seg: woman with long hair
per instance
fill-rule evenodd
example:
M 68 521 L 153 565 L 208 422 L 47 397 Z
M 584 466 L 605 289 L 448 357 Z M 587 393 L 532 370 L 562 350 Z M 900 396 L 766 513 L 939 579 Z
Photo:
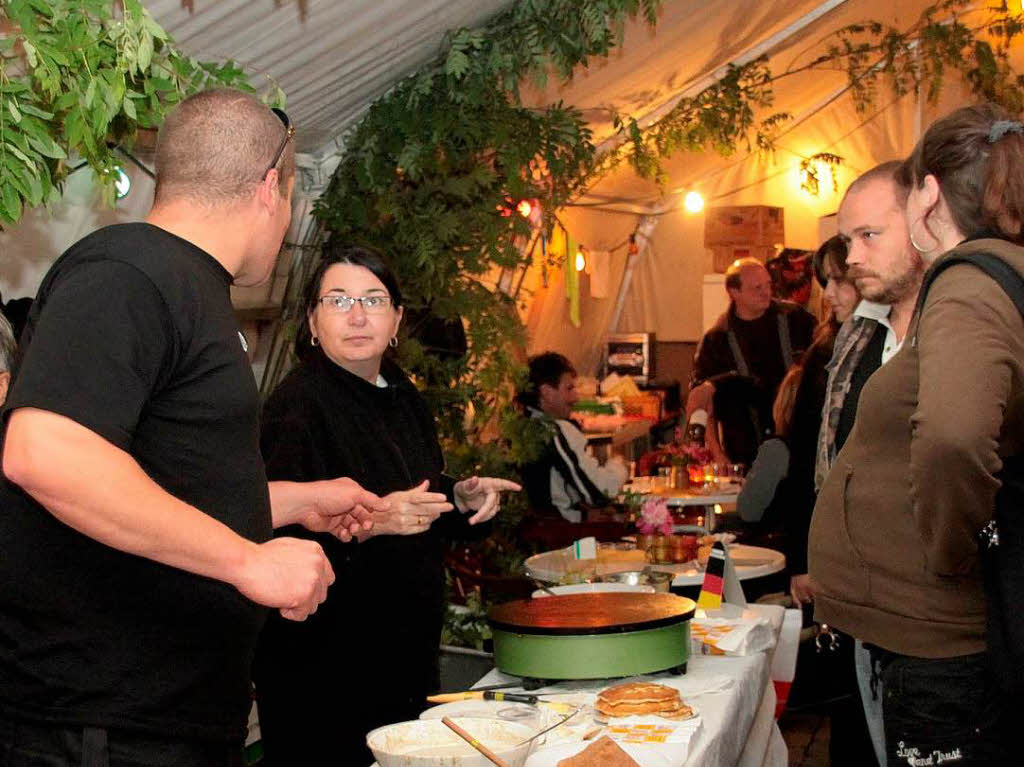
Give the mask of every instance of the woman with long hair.
M 261 443 L 269 477 L 280 480 L 306 480 L 347 475 L 392 502 L 390 511 L 375 515 L 373 530 L 349 544 L 318 535 L 337 577 L 327 601 L 303 623 L 269 620 L 260 641 L 253 672 L 265 754 L 272 765 L 364 765 L 373 762 L 364 735 L 377 726 L 417 716 L 425 706 L 425 695 L 437 690 L 439 641 L 444 610 L 443 542 L 487 532 L 477 526 L 498 512 L 501 491 L 521 489 L 507 480 L 475 477 L 459 481 L 444 476 L 444 462 L 432 414 L 410 379 L 384 352 L 395 346 L 403 313 L 402 291 L 382 255 L 372 249 L 329 243 L 305 291 L 306 320 L 295 337 L 301 363 L 277 386 L 264 407 Z
M 786 514 L 786 546 L 787 566 L 791 575 L 790 592 L 796 606 L 811 602 L 812 592 L 807 573 L 807 536 L 816 495 L 814 477 L 817 448 L 828 381 L 828 369 L 839 329 L 854 313 L 860 301 L 860 295 L 854 283 L 847 276 L 847 245 L 843 238 L 837 234 L 822 244 L 813 258 L 814 269 L 829 311 L 816 330 L 814 341 L 801 362 L 801 375 L 787 434 L 793 453 L 790 464 L 791 489 L 790 508 Z
M 986 641 L 986 602 L 980 570 L 978 534 L 992 518 L 1001 465 L 1024 449 L 1024 320 L 1002 286 L 972 264 L 954 264 L 940 273 L 924 295 L 901 350 L 869 379 L 862 392 L 854 428 L 820 491 L 810 535 L 810 572 L 816 588 L 816 616 L 868 643 L 884 690 L 883 709 L 887 755 L 892 764 L 933 762 L 969 765 L 1016 764 L 999 731 L 1007 702 L 989 665 Z M 905 209 L 912 243 L 933 271 L 945 260 L 973 254 L 992 254 L 1020 274 L 1024 269 L 1024 125 L 999 106 L 988 104 L 960 109 L 930 126 L 901 171 L 910 190 Z

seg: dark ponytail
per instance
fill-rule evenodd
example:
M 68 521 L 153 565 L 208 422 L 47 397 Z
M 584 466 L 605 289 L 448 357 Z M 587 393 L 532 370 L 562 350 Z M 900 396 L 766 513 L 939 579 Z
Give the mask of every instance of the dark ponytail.
M 899 181 L 907 186 L 919 188 L 928 174 L 936 178 L 955 225 L 965 236 L 990 229 L 1000 237 L 1024 245 L 1024 125 L 999 104 L 985 103 L 958 109 L 930 126 L 900 170 Z
M 1020 133 L 1008 133 L 993 144 L 989 161 L 989 173 L 984 193 L 983 208 L 986 225 L 1012 241 L 1020 243 L 1024 240 L 1024 136 Z

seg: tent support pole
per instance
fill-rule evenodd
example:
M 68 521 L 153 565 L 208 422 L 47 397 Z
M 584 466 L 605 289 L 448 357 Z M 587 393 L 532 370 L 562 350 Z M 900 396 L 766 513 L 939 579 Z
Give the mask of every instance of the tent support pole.
M 623 277 L 620 283 L 612 316 L 606 329 L 606 333 L 616 333 L 626 297 L 629 293 L 633 272 L 643 256 L 650 249 L 650 238 L 658 221 L 656 216 L 648 215 L 642 217 L 634 233 L 638 246 L 637 253 L 628 255 Z

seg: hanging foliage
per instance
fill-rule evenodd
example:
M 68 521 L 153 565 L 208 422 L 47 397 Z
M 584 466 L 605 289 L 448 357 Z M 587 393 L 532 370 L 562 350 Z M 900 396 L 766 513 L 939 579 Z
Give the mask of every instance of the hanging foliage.
M 845 26 L 828 35 L 822 45 L 823 51 L 808 62 L 796 64 L 777 74 L 769 68 L 766 56 L 741 65 L 728 65 L 725 76 L 692 98 L 685 98 L 655 124 L 642 130 L 634 117 L 616 117 L 618 147 L 612 152 L 615 163 L 625 157 L 640 176 L 660 182 L 664 180 L 661 161 L 680 151 L 713 150 L 727 156 L 738 149 L 770 151 L 779 132 L 791 116 L 782 112 L 758 118 L 758 113 L 773 105 L 773 86 L 778 80 L 817 70 L 846 72 L 850 97 L 860 113 L 876 105 L 880 87 L 897 96 L 913 92 L 934 103 L 951 76 L 967 84 L 977 99 L 999 102 L 1016 115 L 1024 111 L 1024 77 L 1011 70 L 1008 47 L 1022 32 L 1022 14 L 1011 12 L 1005 1 L 980 9 L 970 0 L 942 0 L 924 9 L 918 21 L 903 31 L 874 20 Z
M 926 9 L 916 24 L 903 31 L 874 22 L 846 26 L 835 33 L 826 53 L 808 66 L 812 68 L 827 64 L 840 64 L 847 70 L 853 100 L 860 111 L 866 111 L 876 100 L 879 87 L 887 86 L 896 95 L 920 91 L 931 104 L 937 100 L 950 72 L 957 73 L 978 99 L 999 102 L 1016 114 L 1024 108 L 1024 78 L 1010 70 L 1008 46 L 1022 32 L 1021 15 L 1010 12 L 1006 2 L 984 9 L 980 18 L 974 4 L 964 0 L 943 0 Z
M 582 190 L 596 157 L 589 130 L 578 110 L 558 103 L 541 110 L 522 107 L 518 95 L 525 78 L 541 83 L 550 71 L 563 78 L 593 57 L 606 55 L 620 38 L 624 20 L 639 13 L 653 23 L 659 0 L 555 0 L 518 3 L 480 30 L 460 30 L 452 34 L 440 59 L 424 71 L 400 82 L 374 106 L 345 142 L 345 154 L 326 193 L 319 200 L 315 211 L 335 237 L 372 243 L 391 256 L 413 314 L 465 325 L 468 347 L 464 355 L 428 355 L 429 342 L 414 323 L 406 326 L 400 348 L 401 362 L 427 384 L 427 394 L 440 417 L 449 460 L 457 471 L 508 471 L 508 453 L 480 435 L 496 433 L 500 421 L 511 430 L 516 421 L 507 410 L 526 341 L 513 296 L 495 289 L 495 270 L 523 267 L 522 247 L 531 234 L 529 221 L 514 210 L 521 199 L 537 200 L 544 211 L 552 212 Z M 528 436 L 513 448 L 528 451 Z
M 771 106 L 773 101 L 772 78 L 766 58 L 762 57 L 743 65 L 729 64 L 723 77 L 693 97 L 684 97 L 661 119 L 645 130 L 641 129 L 635 118 L 614 117 L 619 139 L 626 144 L 614 153 L 617 161 L 625 155 L 638 175 L 664 184 L 665 178 L 660 161 L 682 151 L 702 151 L 710 149 L 724 155 L 730 155 L 738 149 L 770 150 L 777 128 L 789 118 L 788 113 L 775 113 L 758 120 L 755 112 Z
M 117 145 L 131 147 L 137 128 L 157 128 L 166 110 L 190 93 L 215 85 L 249 89 L 246 75 L 231 62 L 216 64 L 199 62 L 178 52 L 164 31 L 137 0 L 124 0 L 119 12 L 110 0 L 4 0 L 0 5 L 0 225 L 17 223 L 24 207 L 56 202 L 73 162 L 86 162 L 94 170 L 109 203 L 113 204 Z

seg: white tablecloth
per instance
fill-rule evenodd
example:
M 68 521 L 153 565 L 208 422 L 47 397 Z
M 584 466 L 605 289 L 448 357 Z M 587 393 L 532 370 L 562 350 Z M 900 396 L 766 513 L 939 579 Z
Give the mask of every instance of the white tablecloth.
M 774 687 L 770 678 L 771 659 L 765 652 L 746 657 L 695 656 L 690 658 L 686 675 L 682 678 L 665 675 L 665 679 L 680 689 L 685 701 L 694 705 L 702 718 L 702 726 L 689 745 L 689 754 L 684 757 L 669 743 L 658 746 L 676 767 L 718 767 L 732 765 L 743 767 L 787 767 L 787 750 L 774 718 L 776 700 Z M 781 629 L 784 611 L 780 606 L 753 605 L 749 607 L 770 619 L 777 634 Z M 574 690 L 592 686 L 596 692 L 614 681 L 595 681 L 587 684 L 576 682 L 544 689 L 551 692 L 568 687 Z M 479 681 L 480 686 L 516 680 L 494 669 Z

